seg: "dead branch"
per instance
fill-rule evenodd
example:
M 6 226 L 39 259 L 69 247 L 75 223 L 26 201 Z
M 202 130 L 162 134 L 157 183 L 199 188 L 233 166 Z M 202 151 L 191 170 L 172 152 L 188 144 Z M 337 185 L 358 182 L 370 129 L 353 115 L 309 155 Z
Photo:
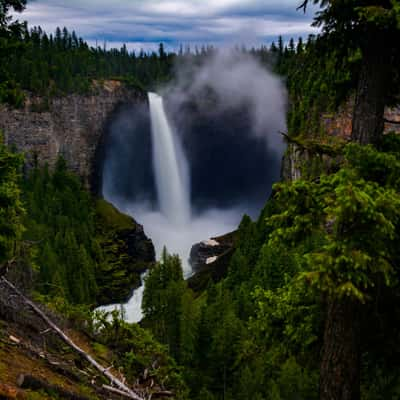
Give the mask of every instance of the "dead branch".
M 297 146 L 302 149 L 306 149 L 304 142 L 295 138 L 295 137 L 290 136 L 286 133 L 281 131 L 279 131 L 279 134 L 283 136 L 287 143 L 296 145 Z
M 293 140 L 288 134 L 282 131 L 279 131 L 279 135 L 280 133 L 288 142 L 292 142 Z
M 131 398 L 125 391 L 123 391 L 111 386 L 103 384 L 102 387 L 103 389 L 112 393 L 117 394 L 124 397 Z
M 308 2 L 310 0 L 304 0 L 302 4 L 296 8 L 296 10 L 300 10 L 302 9 L 305 14 L 307 8 Z
M 391 120 L 384 118 L 384 122 L 389 124 L 400 125 L 400 121 Z
M 335 145 L 321 143 L 317 140 L 309 139 L 301 140 L 301 139 L 289 136 L 288 134 L 283 132 L 278 132 L 283 136 L 287 142 L 295 145 L 302 151 L 306 151 L 312 155 L 326 155 L 331 157 L 335 157 L 341 154 L 343 148 L 346 144 L 346 142 L 339 143 Z
M 40 310 L 39 307 L 27 298 L 11 283 L 5 278 L 1 276 L 1 280 L 19 296 L 28 305 L 63 339 L 66 343 L 84 358 L 95 368 L 99 371 L 110 380 L 111 384 L 115 385 L 118 388 L 125 393 L 125 396 L 134 400 L 145 400 L 139 396 L 131 389 L 118 379 L 111 373 L 105 368 L 101 365 L 91 356 L 74 343 L 71 339 Z
M 159 397 L 173 397 L 174 395 L 174 393 L 170 391 L 161 391 L 157 392 L 154 392 L 153 395 Z

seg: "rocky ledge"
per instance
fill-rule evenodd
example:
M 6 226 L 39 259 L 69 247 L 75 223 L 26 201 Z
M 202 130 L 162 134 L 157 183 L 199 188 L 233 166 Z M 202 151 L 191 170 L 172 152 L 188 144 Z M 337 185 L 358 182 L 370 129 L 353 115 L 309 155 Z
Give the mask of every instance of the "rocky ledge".
M 198 292 L 205 289 L 210 281 L 217 282 L 226 276 L 230 261 L 235 249 L 237 233 L 236 231 L 222 236 L 209 239 L 196 244 L 192 247 L 189 261 L 195 274 L 188 280 L 189 287 Z

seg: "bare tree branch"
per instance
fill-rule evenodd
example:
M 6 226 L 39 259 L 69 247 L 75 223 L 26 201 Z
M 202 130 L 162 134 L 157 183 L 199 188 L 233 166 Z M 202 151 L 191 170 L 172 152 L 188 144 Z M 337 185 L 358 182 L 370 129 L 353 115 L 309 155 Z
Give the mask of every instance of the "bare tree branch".
M 309 0 L 304 0 L 302 4 L 299 6 L 298 6 L 296 10 L 300 10 L 302 9 L 305 14 L 308 3 Z
M 69 337 L 40 310 L 39 307 L 27 298 L 11 283 L 3 276 L 1 280 L 19 296 L 29 306 L 72 348 L 77 352 L 83 357 L 94 367 L 110 380 L 111 384 L 115 385 L 118 389 L 125 393 L 125 397 L 135 400 L 145 400 L 139 396 L 131 389 L 121 381 L 117 378 L 105 368 L 101 365 L 91 356 L 74 343 Z

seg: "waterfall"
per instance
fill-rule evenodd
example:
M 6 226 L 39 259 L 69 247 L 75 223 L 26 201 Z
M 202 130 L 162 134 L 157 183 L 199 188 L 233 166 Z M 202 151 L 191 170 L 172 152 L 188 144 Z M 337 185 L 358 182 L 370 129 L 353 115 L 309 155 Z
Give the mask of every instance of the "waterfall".
M 129 301 L 125 304 L 115 304 L 104 306 L 98 307 L 97 310 L 110 313 L 116 310 L 118 311 L 122 311 L 125 321 L 129 323 L 135 323 L 139 322 L 143 318 L 142 307 L 141 307 L 144 290 L 144 278 L 146 274 L 141 275 L 141 285 L 139 288 L 135 289 Z
M 189 193 L 189 181 L 187 177 L 187 162 L 181 145 L 177 136 L 168 121 L 165 110 L 162 97 L 154 93 L 148 93 L 152 130 L 153 152 L 153 164 L 156 181 L 156 185 L 160 209 L 163 215 L 172 223 L 176 225 L 185 225 L 189 223 L 191 215 Z
M 189 277 L 193 271 L 188 261 L 192 245 L 210 237 L 221 235 L 232 231 L 237 227 L 244 212 L 233 208 L 225 210 L 211 209 L 199 214 L 192 215 L 190 200 L 190 184 L 188 170 L 188 163 L 178 136 L 169 122 L 165 110 L 162 97 L 154 93 L 148 93 L 151 125 L 153 168 L 159 205 L 159 210 L 155 210 L 146 203 L 130 203 L 123 198 L 116 196 L 110 189 L 110 185 L 117 175 L 111 168 L 113 160 L 117 160 L 123 152 L 118 146 L 114 149 L 115 153 L 115 158 L 108 161 L 107 168 L 107 174 L 104 179 L 104 196 L 121 211 L 133 216 L 139 223 L 143 224 L 147 235 L 152 239 L 156 249 L 156 253 L 160 256 L 163 246 L 166 246 L 169 252 L 180 256 L 185 278 Z M 142 275 L 142 286 L 136 289 L 127 304 L 115 304 L 98 308 L 107 312 L 123 309 L 127 322 L 139 322 L 142 318 L 141 304 L 144 290 Z M 143 149 L 132 146 L 130 151 L 139 152 Z M 125 173 L 122 168 L 120 173 Z M 122 140 L 122 146 L 126 146 Z

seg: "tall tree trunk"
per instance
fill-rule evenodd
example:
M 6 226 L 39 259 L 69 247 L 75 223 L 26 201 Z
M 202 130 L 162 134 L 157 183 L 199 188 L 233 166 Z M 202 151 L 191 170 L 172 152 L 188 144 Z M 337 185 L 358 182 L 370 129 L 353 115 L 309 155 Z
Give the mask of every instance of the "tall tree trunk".
M 346 298 L 341 299 L 333 299 L 329 300 L 326 320 L 325 324 L 324 341 L 322 352 L 322 359 L 320 371 L 320 400 L 360 400 L 360 326 L 361 322 L 360 307 L 358 303 L 352 299 Z
M 381 34 L 377 33 L 371 36 L 364 46 L 361 70 L 357 89 L 353 116 L 352 133 L 351 140 L 364 144 L 377 144 L 380 140 L 382 136 L 384 128 L 384 115 L 389 69 L 389 57 L 385 48 L 382 48 L 384 41 Z

